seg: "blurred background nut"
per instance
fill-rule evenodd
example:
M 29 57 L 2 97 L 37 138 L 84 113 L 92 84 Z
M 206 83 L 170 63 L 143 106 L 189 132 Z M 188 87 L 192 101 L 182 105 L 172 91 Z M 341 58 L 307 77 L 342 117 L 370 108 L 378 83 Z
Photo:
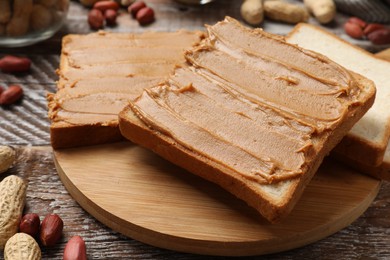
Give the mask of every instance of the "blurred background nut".
M 309 14 L 306 8 L 299 5 L 287 2 L 281 1 L 274 1 L 268 0 L 264 2 L 264 13 L 266 17 L 272 20 L 277 21 L 294 24 L 301 22 L 306 22 L 309 18 Z
M 15 160 L 16 156 L 15 150 L 8 146 L 0 146 L 0 174 L 6 172 L 13 164 Z
M 0 105 L 11 105 L 18 101 L 22 98 L 23 94 L 23 89 L 18 85 L 11 85 L 1 93 L 0 98 Z
M 52 19 L 52 14 L 49 9 L 45 6 L 40 4 L 34 4 L 32 11 L 30 21 L 32 30 L 41 30 L 47 28 L 51 25 Z
M 37 213 L 28 213 L 23 216 L 19 225 L 19 232 L 25 233 L 35 238 L 38 237 L 40 228 L 40 219 Z
M 11 2 L 8 0 L 0 0 L 0 24 L 6 24 L 11 18 Z
M 136 19 L 140 25 L 147 25 L 153 22 L 154 22 L 155 18 L 154 14 L 154 10 L 152 8 L 148 7 L 144 7 L 138 11 L 136 15 Z
M 33 1 L 31 0 L 14 0 L 13 3 L 13 9 L 12 17 L 8 24 L 6 26 L 6 31 L 7 35 L 12 36 L 20 36 L 26 34 L 28 30 L 30 17 L 32 11 L 33 5 Z
M 69 0 L 0 0 L 0 47 L 15 47 L 26 46 L 49 38 L 55 34 L 62 26 L 65 21 L 69 6 Z

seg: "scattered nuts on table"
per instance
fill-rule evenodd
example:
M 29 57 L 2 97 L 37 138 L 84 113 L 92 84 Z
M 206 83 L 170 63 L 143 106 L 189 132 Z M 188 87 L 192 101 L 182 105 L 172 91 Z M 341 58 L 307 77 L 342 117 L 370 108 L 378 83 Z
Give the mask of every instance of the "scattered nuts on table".
M 383 24 L 371 23 L 361 28 L 365 29 L 363 30 L 363 34 L 366 36 L 371 33 L 375 31 L 380 29 L 384 29 L 386 27 Z
M 364 34 L 363 32 L 363 28 L 357 24 L 355 23 L 348 22 L 344 24 L 344 29 L 347 34 L 351 37 L 356 39 L 360 39 L 362 38 Z
M 0 0 L 0 24 L 4 25 L 4 29 L 0 30 L 0 35 L 3 35 L 13 37 L 19 37 L 27 34 L 31 32 L 35 32 L 47 29 L 61 23 L 66 14 L 69 4 L 68 0 L 16 0 L 12 1 L 8 0 Z
M 154 12 L 152 8 L 148 7 L 144 7 L 138 11 L 136 15 L 136 19 L 140 25 L 146 25 L 152 23 L 154 20 Z
M 382 24 L 374 23 L 367 23 L 361 19 L 356 17 L 350 17 L 344 25 L 344 30 L 346 34 L 353 38 L 358 39 L 367 39 L 372 43 L 378 45 L 390 44 L 390 28 Z
M 56 244 L 60 239 L 62 235 L 63 227 L 63 222 L 61 218 L 56 214 L 49 214 L 47 215 L 46 215 L 41 224 L 40 233 L 40 239 L 41 243 L 45 246 L 52 246 Z
M 145 3 L 146 2 L 141 1 L 137 1 L 135 2 L 128 7 L 128 12 L 133 16 L 131 17 L 136 18 L 136 15 L 140 9 L 141 10 L 143 8 L 147 7 Z
M 18 85 L 11 85 L 1 93 L 0 98 L 0 105 L 11 105 L 18 101 L 22 98 L 23 94 L 23 89 Z
M 117 12 L 115 10 L 109 9 L 104 12 L 104 17 L 107 25 L 110 26 L 114 26 L 116 23 L 117 16 Z
M 90 28 L 95 30 L 102 29 L 104 25 L 104 18 L 103 14 L 100 10 L 94 9 L 93 9 L 89 12 L 88 17 L 88 21 Z
M 0 59 L 0 69 L 2 72 L 9 73 L 13 73 L 26 72 L 30 70 L 31 64 L 31 60 L 27 58 L 23 57 L 19 57 L 11 55 L 6 55 Z
M 107 10 L 111 9 L 117 11 L 119 8 L 120 7 L 118 3 L 113 1 L 107 0 L 105 1 L 101 1 L 97 2 L 93 5 L 93 9 L 95 9 L 99 10 L 104 13 Z
M 27 184 L 19 177 L 15 175 L 11 175 L 3 179 L 0 183 L 0 213 L 1 211 L 0 220 L 0 249 L 3 249 L 8 239 L 17 233 L 22 215 L 22 212 L 25 204 Z
M 248 24 L 253 25 L 257 25 L 263 22 L 264 16 L 263 4 L 263 0 L 244 0 L 242 4 L 240 10 L 240 12 L 242 17 Z
M 31 213 L 27 213 L 29 214 L 25 214 L 22 219 L 19 226 L 19 232 L 25 233 L 28 234 L 33 237 L 36 238 L 38 237 L 40 228 L 40 219 L 38 215 L 39 214 Z
M 14 149 L 8 146 L 0 146 L 0 174 L 6 172 L 13 164 L 16 158 L 16 154 Z
M 294 24 L 301 22 L 306 22 L 309 18 L 309 13 L 305 7 L 290 3 L 282 1 L 264 1 L 264 13 L 266 17 L 272 20 L 277 21 Z
M 38 244 L 33 237 L 25 233 L 17 233 L 11 237 L 7 242 L 5 246 L 4 252 L 4 256 L 5 260 L 9 259 L 10 260 L 18 259 L 39 260 L 41 259 L 41 251 Z
M 381 28 L 383 29 L 379 29 L 372 32 L 367 35 L 368 40 L 370 40 L 373 44 L 382 45 L 386 44 L 390 44 L 390 29 L 386 28 Z
M 79 236 L 73 236 L 67 243 L 64 250 L 63 259 L 66 260 L 76 260 L 74 259 L 81 260 L 87 260 L 86 246 L 84 240 Z

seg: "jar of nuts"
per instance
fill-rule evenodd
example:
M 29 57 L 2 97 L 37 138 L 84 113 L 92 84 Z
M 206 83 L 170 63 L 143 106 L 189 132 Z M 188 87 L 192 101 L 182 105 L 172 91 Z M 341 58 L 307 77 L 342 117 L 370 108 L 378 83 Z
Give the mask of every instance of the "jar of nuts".
M 65 21 L 69 5 L 69 0 L 0 0 L 0 46 L 5 47 L 13 47 L 26 46 L 49 38 L 59 30 Z

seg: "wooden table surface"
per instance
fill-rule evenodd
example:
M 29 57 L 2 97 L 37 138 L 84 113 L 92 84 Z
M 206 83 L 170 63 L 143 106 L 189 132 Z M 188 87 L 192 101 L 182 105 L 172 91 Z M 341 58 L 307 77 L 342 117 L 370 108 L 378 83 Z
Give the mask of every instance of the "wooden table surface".
M 150 246 L 126 237 L 104 226 L 82 209 L 72 198 L 62 184 L 55 169 L 49 139 L 49 125 L 47 114 L 45 97 L 47 92 L 54 92 L 57 78 L 54 70 L 58 67 L 62 36 L 69 33 L 91 33 L 86 21 L 88 10 L 76 2 L 71 2 L 67 22 L 60 32 L 47 41 L 32 46 L 21 48 L 0 48 L 0 56 L 9 53 L 28 56 L 33 62 L 31 73 L 16 75 L 0 73 L 0 85 L 19 84 L 24 88 L 25 95 L 22 101 L 10 107 L 0 107 L 0 144 L 14 146 L 17 151 L 17 162 L 7 173 L 0 176 L 0 180 L 11 174 L 16 174 L 29 182 L 25 212 L 36 212 L 42 217 L 51 212 L 57 213 L 63 218 L 65 227 L 62 239 L 55 247 L 42 249 L 43 259 L 62 259 L 63 250 L 68 239 L 76 234 L 82 236 L 86 242 L 89 259 L 222 259 L 222 257 L 201 256 L 175 252 Z M 327 238 L 305 247 L 272 255 L 253 257 L 254 259 L 390 259 L 390 183 L 384 182 L 379 194 L 368 210 L 350 226 Z M 155 9 L 157 20 L 151 26 L 141 27 L 123 11 L 118 20 L 118 26 L 105 29 L 118 32 L 141 32 L 145 30 L 172 31 L 182 28 L 191 29 L 202 29 L 203 24 L 213 24 L 227 15 L 240 19 L 239 8 L 241 1 L 218 1 L 202 7 L 184 6 L 168 0 L 147 1 Z M 293 27 L 267 21 L 263 25 L 266 30 L 276 33 L 285 34 Z M 340 28 L 347 17 L 339 14 L 336 22 L 328 26 L 328 29 L 347 39 Z M 365 42 L 354 42 L 371 51 L 381 50 Z M 4 257 L 0 252 L 0 260 Z

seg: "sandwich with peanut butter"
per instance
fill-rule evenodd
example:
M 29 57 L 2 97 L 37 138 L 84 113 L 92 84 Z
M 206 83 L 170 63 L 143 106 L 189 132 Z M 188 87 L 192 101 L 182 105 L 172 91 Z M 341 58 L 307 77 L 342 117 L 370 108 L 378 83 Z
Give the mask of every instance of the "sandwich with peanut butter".
M 207 27 L 208 35 L 201 44 L 185 53 L 186 63 L 178 66 L 166 80 L 154 87 L 146 89 L 119 114 L 119 125 L 121 133 L 128 139 L 153 151 L 168 160 L 203 178 L 219 185 L 256 209 L 271 222 L 278 222 L 291 211 L 324 158 L 371 106 L 375 97 L 375 87 L 371 80 L 350 72 L 324 56 L 285 42 L 281 37 L 267 33 L 259 29 L 249 29 L 228 17 L 223 21 Z
M 199 42 L 204 34 L 200 32 L 179 31 L 175 32 L 148 32 L 140 34 L 98 32 L 85 35 L 68 35 L 63 38 L 60 65 L 58 72 L 59 78 L 57 85 L 58 91 L 48 95 L 49 117 L 51 121 L 50 133 L 52 148 L 61 148 L 99 144 L 117 141 L 123 139 L 118 127 L 118 114 L 127 104 L 128 100 L 137 97 L 142 91 L 145 86 L 151 86 L 158 83 L 172 71 L 175 64 L 184 62 L 183 52 Z

